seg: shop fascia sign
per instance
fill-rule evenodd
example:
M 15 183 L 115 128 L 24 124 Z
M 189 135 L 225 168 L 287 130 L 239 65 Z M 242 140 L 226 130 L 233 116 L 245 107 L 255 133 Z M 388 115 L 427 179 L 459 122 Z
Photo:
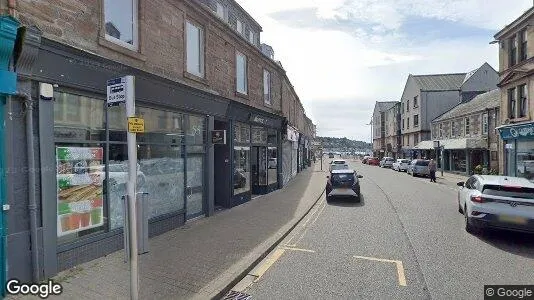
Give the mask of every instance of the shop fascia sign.
M 516 139 L 525 139 L 534 138 L 534 123 L 527 123 L 529 124 L 524 124 L 504 127 L 498 128 L 499 133 L 501 137 L 503 140 Z
M 268 126 L 275 126 L 275 122 L 271 119 L 266 117 L 255 114 L 250 114 L 249 121 L 252 122 L 257 123 Z

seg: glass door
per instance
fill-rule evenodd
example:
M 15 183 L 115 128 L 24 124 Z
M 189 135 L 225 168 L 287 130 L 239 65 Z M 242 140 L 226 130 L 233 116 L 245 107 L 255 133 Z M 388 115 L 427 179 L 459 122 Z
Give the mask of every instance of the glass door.
M 187 157 L 187 181 L 186 196 L 187 202 L 186 206 L 187 210 L 187 219 L 195 218 L 204 214 L 204 155 L 203 146 L 188 146 L 187 149 L 188 154 Z

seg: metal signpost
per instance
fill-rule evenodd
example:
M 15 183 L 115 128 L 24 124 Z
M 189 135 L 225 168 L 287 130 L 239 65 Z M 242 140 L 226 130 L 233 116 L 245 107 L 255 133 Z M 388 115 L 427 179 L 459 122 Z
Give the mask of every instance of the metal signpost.
M 141 127 L 144 131 L 144 122 L 135 117 L 135 88 L 133 75 L 119 78 L 107 81 L 107 102 L 108 106 L 114 106 L 122 103 L 126 103 L 126 115 L 128 119 L 127 148 L 128 146 L 128 171 L 127 198 L 129 203 L 128 208 L 128 222 L 129 228 L 124 230 L 125 234 L 128 234 L 129 247 L 130 277 L 130 287 L 131 299 L 137 300 L 139 288 L 138 269 L 138 250 L 136 192 L 137 166 L 137 157 L 136 132 L 142 132 Z

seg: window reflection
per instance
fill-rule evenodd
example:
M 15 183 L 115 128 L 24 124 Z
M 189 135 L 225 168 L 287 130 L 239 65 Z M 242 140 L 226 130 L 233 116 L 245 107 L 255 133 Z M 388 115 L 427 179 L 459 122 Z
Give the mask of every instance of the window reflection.
M 250 147 L 243 147 L 236 146 L 234 149 L 234 179 L 233 177 L 234 185 L 234 195 L 250 191 Z
M 517 177 L 522 177 L 526 178 L 530 180 L 534 179 L 534 141 L 522 141 L 517 143 L 516 164 L 517 169 L 516 174 Z
M 268 183 L 269 185 L 277 182 L 277 173 L 278 168 L 277 159 L 277 148 L 275 147 L 268 147 Z

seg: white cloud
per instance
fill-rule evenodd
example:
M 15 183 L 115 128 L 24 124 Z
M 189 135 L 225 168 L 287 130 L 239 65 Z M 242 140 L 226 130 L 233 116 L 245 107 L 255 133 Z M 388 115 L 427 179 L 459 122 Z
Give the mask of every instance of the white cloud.
M 370 141 L 370 129 L 364 124 L 369 122 L 375 101 L 399 100 L 408 74 L 466 72 L 478 67 L 486 61 L 497 69 L 497 46 L 487 44 L 494 38 L 490 35 L 479 39 L 447 39 L 424 42 L 403 43 L 407 37 L 397 31 L 406 19 L 421 16 L 448 20 L 492 30 L 496 32 L 516 18 L 532 5 L 532 1 L 514 0 L 512 5 L 506 0 L 349 0 L 272 0 L 268 1 L 246 0 L 236 0 L 263 26 L 262 41 L 274 47 L 276 59 L 282 62 L 309 116 L 314 120 L 321 135 L 344 136 Z M 338 21 L 348 20 L 358 24 L 367 23 L 371 25 L 365 30 L 357 26 L 343 30 L 299 28 L 293 27 L 272 18 L 271 13 L 305 8 L 315 8 L 319 19 Z M 342 109 L 343 114 L 335 115 Z

